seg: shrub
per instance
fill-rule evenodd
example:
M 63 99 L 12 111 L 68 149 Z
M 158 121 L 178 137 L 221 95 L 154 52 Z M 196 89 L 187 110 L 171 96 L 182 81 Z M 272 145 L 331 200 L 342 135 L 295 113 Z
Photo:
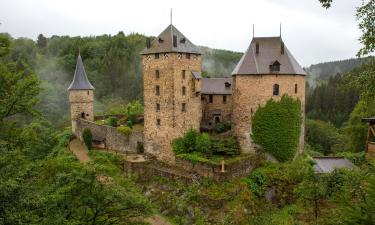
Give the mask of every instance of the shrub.
M 265 174 L 260 171 L 257 171 L 257 170 L 253 172 L 246 178 L 245 177 L 245 181 L 252 193 L 259 197 L 261 197 L 263 194 L 264 193 L 267 181 L 267 178 Z
M 125 126 L 120 126 L 122 127 L 117 127 L 117 131 L 118 131 L 127 137 L 129 137 L 132 132 L 132 128 Z
M 133 127 L 133 123 L 132 120 L 128 120 L 126 123 L 126 126 L 132 128 Z
M 221 133 L 231 130 L 231 123 L 227 121 L 223 121 L 225 122 L 218 123 L 215 125 L 215 129 L 217 133 Z
M 92 134 L 90 129 L 89 128 L 85 128 L 83 131 L 82 136 L 83 139 L 85 144 L 89 150 L 92 149 Z
M 206 133 L 203 133 L 197 137 L 196 140 L 196 147 L 195 145 L 196 150 L 206 155 L 212 155 L 211 146 L 211 140 L 210 135 Z
M 114 127 L 117 127 L 117 119 L 115 117 L 111 117 L 107 119 L 105 123 L 106 125 Z
M 143 114 L 144 109 L 143 108 L 142 103 L 141 105 L 140 101 L 136 100 L 136 101 L 131 102 L 126 105 L 126 113 L 128 117 L 128 121 L 129 119 L 132 123 L 133 125 L 136 121 L 136 117 Z
M 300 100 L 295 100 L 285 94 L 278 102 L 271 99 L 267 101 L 266 105 L 258 109 L 252 118 L 252 137 L 254 142 L 262 146 L 264 150 L 272 154 L 280 161 L 285 161 L 293 158 L 299 145 L 300 132 L 301 128 L 301 104 Z
M 177 138 L 172 141 L 172 148 L 175 154 L 180 154 L 185 153 L 184 138 L 182 137 L 178 138 Z
M 212 151 L 214 154 L 229 155 L 235 155 L 239 154 L 239 149 L 238 144 L 235 138 L 234 137 L 230 137 L 230 138 L 214 140 L 212 143 Z
M 322 152 L 326 155 L 332 153 L 335 149 L 339 151 L 343 151 L 345 141 L 343 135 L 339 134 L 338 129 L 331 124 L 323 121 L 317 120 L 306 120 L 306 141 L 313 149 L 317 151 Z

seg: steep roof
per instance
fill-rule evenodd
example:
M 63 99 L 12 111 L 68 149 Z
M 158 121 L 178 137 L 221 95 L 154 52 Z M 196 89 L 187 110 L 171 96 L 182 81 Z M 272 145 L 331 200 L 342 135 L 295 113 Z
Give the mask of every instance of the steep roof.
M 306 73 L 298 63 L 291 53 L 287 48 L 280 37 L 256 37 L 258 38 L 253 38 L 248 48 L 233 71 L 231 75 L 246 75 L 269 74 L 291 74 L 306 75 Z M 280 63 L 280 71 L 270 71 L 270 66 L 277 61 Z M 259 52 L 256 54 L 257 43 Z M 282 53 L 282 48 L 284 49 L 283 54 Z
M 152 41 L 149 48 L 146 47 L 141 53 L 142 54 L 164 53 L 171 52 L 179 52 L 186 53 L 201 54 L 201 53 L 197 47 L 190 41 L 175 27 L 171 24 L 156 38 Z M 176 36 L 177 43 L 177 47 L 173 46 L 173 36 Z
M 202 88 L 201 93 L 204 94 L 218 94 L 231 95 L 232 93 L 232 78 L 203 78 L 202 81 Z M 226 83 L 230 84 L 229 86 L 227 85 L 226 87 Z
M 343 157 L 313 157 L 313 158 L 316 163 L 314 166 L 314 171 L 317 173 L 329 173 L 334 171 L 332 170 L 344 168 L 351 169 L 355 168 L 354 164 L 347 159 Z
M 73 80 L 68 89 L 69 90 L 93 90 L 94 88 L 89 81 L 86 74 L 82 60 L 82 59 L 79 53 L 77 60 L 76 67 Z

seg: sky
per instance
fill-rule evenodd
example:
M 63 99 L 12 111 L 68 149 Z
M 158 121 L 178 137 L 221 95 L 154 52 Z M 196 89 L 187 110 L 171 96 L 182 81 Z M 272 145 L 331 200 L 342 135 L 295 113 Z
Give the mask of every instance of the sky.
M 322 8 L 318 0 L 155 0 L 55 0 L 0 0 L 0 32 L 8 32 L 14 37 L 27 37 L 35 40 L 40 32 L 48 37 L 55 35 L 84 36 L 107 34 L 116 34 L 122 30 L 125 34 L 136 33 L 156 36 L 170 24 L 170 12 L 173 8 L 173 24 L 196 45 L 207 46 L 213 48 L 244 52 L 247 48 L 253 35 L 252 28 L 254 23 L 255 36 L 278 36 L 280 23 L 282 24 L 282 37 L 287 47 L 302 66 L 307 66 L 321 62 L 353 58 L 361 46 L 358 40 L 361 34 L 355 18 L 355 8 L 361 5 L 361 0 L 334 0 L 333 6 L 329 9 Z

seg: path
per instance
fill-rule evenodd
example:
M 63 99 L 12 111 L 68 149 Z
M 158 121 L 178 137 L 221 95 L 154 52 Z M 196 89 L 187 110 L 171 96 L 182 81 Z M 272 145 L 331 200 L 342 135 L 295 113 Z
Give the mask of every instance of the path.
M 89 158 L 88 150 L 85 144 L 83 143 L 78 139 L 73 139 L 69 144 L 69 148 L 80 162 L 85 163 L 89 161 L 90 161 L 90 156 Z
M 88 150 L 85 144 L 78 139 L 73 139 L 69 144 L 69 148 L 80 162 L 83 163 L 90 161 Z M 151 216 L 146 218 L 145 221 L 146 222 L 150 223 L 152 225 L 171 225 L 170 223 L 160 216 L 158 215 L 153 215 Z M 133 160 L 140 160 L 142 159 L 136 158 Z M 103 177 L 100 178 L 103 179 Z

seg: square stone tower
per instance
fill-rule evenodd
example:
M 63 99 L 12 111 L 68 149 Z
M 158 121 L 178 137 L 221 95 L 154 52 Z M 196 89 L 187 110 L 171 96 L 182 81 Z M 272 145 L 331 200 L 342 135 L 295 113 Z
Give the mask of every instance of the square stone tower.
M 75 133 L 75 124 L 74 120 L 81 118 L 81 119 L 85 119 L 90 121 L 94 121 L 94 111 L 93 106 L 94 98 L 94 94 L 93 92 L 94 88 L 88 80 L 80 54 L 79 53 L 77 60 L 75 72 L 73 80 L 68 89 L 69 91 L 69 99 L 71 116 L 72 124 L 72 129 Z
M 144 85 L 144 142 L 145 152 L 155 155 L 158 159 L 170 164 L 174 164 L 174 156 L 171 144 L 172 140 L 183 135 L 190 128 L 199 130 L 202 113 L 200 92 L 201 86 L 201 66 L 202 68 L 201 54 L 198 48 L 193 44 L 179 31 L 171 24 L 157 37 L 153 41 L 147 40 L 146 47 L 142 52 L 143 73 Z
M 251 138 L 251 120 L 252 116 L 260 106 L 262 106 L 271 98 L 278 100 L 285 94 L 295 98 L 299 98 L 302 104 L 301 109 L 303 121 L 301 128 L 299 151 L 303 151 L 304 143 L 304 134 L 305 82 L 306 73 L 298 63 L 284 44 L 281 37 L 254 37 L 249 46 L 232 73 L 233 78 L 232 115 L 233 129 L 241 147 L 242 153 L 250 153 L 255 151 L 255 146 Z

